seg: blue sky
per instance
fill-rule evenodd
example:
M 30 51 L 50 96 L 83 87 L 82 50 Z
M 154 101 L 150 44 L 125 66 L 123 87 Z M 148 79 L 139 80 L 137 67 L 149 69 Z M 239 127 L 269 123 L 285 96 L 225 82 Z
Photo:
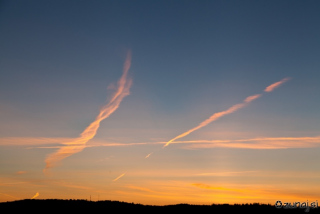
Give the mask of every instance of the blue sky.
M 75 138 L 91 123 L 107 100 L 121 75 L 127 51 L 132 50 L 132 61 L 128 76 L 133 79 L 130 95 L 121 102 L 119 109 L 103 122 L 95 137 L 96 140 L 129 143 L 165 142 L 194 127 L 214 113 L 222 111 L 252 95 L 261 93 L 267 86 L 286 77 L 292 77 L 284 85 L 254 101 L 250 105 L 207 126 L 187 136 L 182 140 L 208 140 L 292 137 L 319 137 L 320 113 L 319 91 L 320 45 L 319 13 L 320 5 L 318 1 L 62 1 L 13 1 L 0 2 L 0 139 L 15 138 Z M 65 160 L 66 168 L 79 167 L 76 163 L 85 157 L 107 159 L 118 155 L 123 158 L 119 166 L 110 162 L 108 167 L 119 169 L 119 173 L 128 170 L 127 164 L 137 157 L 153 150 L 154 144 L 131 148 L 87 148 L 80 153 Z M 6 169 L 13 168 L 5 173 L 22 170 L 25 166 L 9 159 L 14 156 L 21 153 L 30 163 L 37 162 L 40 173 L 44 165 L 44 157 L 54 149 L 33 150 L 13 149 L 7 144 L 0 153 L 10 152 L 6 154 Z M 201 149 L 196 151 L 174 145 L 160 152 L 158 157 L 181 158 L 187 161 L 198 160 L 202 165 L 209 154 Z M 304 148 L 305 153 L 297 149 L 267 151 L 261 163 L 269 171 L 273 163 L 266 162 L 274 155 L 287 164 L 294 159 L 294 154 L 303 154 L 303 158 L 314 157 L 310 148 Z M 225 155 L 236 158 L 226 165 L 238 164 L 245 170 L 250 170 L 251 164 L 247 161 L 248 153 L 258 159 L 251 150 L 229 150 L 224 148 Z M 171 167 L 185 168 L 188 164 L 180 166 L 180 158 L 172 160 L 178 164 Z M 155 158 L 156 164 L 161 168 L 161 163 Z M 221 149 L 210 149 L 214 154 Z M 59 178 L 64 179 L 62 172 Z M 210 164 L 203 169 L 208 170 Z M 68 161 L 74 165 L 69 166 Z

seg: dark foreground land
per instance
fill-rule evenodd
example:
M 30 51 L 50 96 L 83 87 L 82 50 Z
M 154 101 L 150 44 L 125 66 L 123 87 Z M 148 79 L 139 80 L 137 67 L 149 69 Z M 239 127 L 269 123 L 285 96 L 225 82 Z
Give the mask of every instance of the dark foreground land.
M 51 199 L 43 200 L 28 199 L 24 200 L 0 203 L 0 210 L 2 211 L 6 210 L 6 212 L 11 213 L 15 211 L 34 211 L 43 213 L 50 212 L 66 213 L 72 211 L 72 213 L 78 211 L 94 213 L 112 213 L 121 211 L 126 212 L 134 212 L 167 211 L 171 212 L 178 211 L 179 213 L 182 211 L 194 212 L 199 213 L 199 212 L 216 213 L 266 213 L 305 213 L 306 209 L 296 208 L 286 209 L 282 208 L 278 209 L 273 205 L 259 204 L 252 204 L 232 205 L 224 204 L 202 205 L 195 205 L 183 204 L 160 206 L 156 206 L 136 204 L 116 201 L 98 201 L 96 202 L 84 200 L 69 200 Z M 320 213 L 320 208 L 309 209 L 309 213 Z

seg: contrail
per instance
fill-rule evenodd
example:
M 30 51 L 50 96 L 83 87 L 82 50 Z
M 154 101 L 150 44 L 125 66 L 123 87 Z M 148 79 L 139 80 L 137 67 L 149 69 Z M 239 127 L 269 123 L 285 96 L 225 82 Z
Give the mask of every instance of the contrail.
M 30 199 L 33 199 L 39 196 L 39 192 L 38 192 Z
M 165 147 L 169 145 L 172 142 L 176 140 L 186 136 L 195 131 L 224 116 L 232 113 L 246 106 L 251 102 L 256 99 L 262 96 L 262 94 L 257 94 L 255 95 L 249 96 L 245 99 L 244 99 L 242 103 L 239 103 L 234 105 L 227 109 L 227 110 L 215 113 L 207 119 L 202 122 L 197 126 L 181 134 L 167 142 L 163 147 Z M 289 80 L 289 78 L 285 78 L 280 81 L 272 84 L 265 88 L 264 92 L 270 92 L 281 85 L 285 82 Z
M 171 143 L 188 144 L 192 144 L 185 148 L 195 148 L 199 149 L 200 148 L 204 149 L 211 148 L 227 148 L 250 149 L 277 149 L 300 148 L 312 148 L 320 146 L 320 136 L 315 137 L 291 137 L 263 138 L 240 139 L 236 140 L 205 140 L 183 141 L 176 141 Z
M 95 136 L 100 125 L 100 122 L 110 116 L 119 106 L 122 100 L 125 96 L 129 95 L 130 91 L 129 90 L 132 84 L 132 80 L 127 78 L 128 71 L 130 67 L 131 63 L 131 53 L 129 50 L 124 64 L 123 73 L 120 79 L 117 84 L 117 88 L 115 92 L 112 96 L 110 100 L 106 105 L 102 107 L 99 114 L 93 122 L 81 133 L 80 137 L 76 138 L 69 142 L 65 143 L 66 146 L 62 147 L 57 151 L 47 156 L 46 161 L 45 159 L 46 165 L 44 171 L 49 168 L 52 168 L 57 163 L 65 158 L 70 156 L 81 151 L 86 147 L 86 143 L 90 140 Z
M 149 154 L 145 156 L 145 159 L 150 157 L 150 155 L 154 152 L 149 153 Z
M 183 137 L 184 137 L 197 130 L 222 117 L 226 115 L 230 114 L 244 107 L 251 102 L 261 96 L 261 94 L 255 94 L 257 95 L 250 96 L 245 99 L 242 103 L 236 104 L 231 107 L 228 109 L 227 110 L 215 113 L 210 117 L 204 121 L 202 122 L 197 126 L 181 134 L 167 142 L 164 146 L 165 147 L 169 145 L 172 142 Z
M 125 173 L 122 174 L 113 180 L 114 181 L 116 181 L 125 175 Z
M 282 79 L 282 80 L 272 84 L 265 88 L 264 92 L 271 92 L 276 88 L 280 86 L 287 81 L 291 79 L 289 78 L 286 78 Z

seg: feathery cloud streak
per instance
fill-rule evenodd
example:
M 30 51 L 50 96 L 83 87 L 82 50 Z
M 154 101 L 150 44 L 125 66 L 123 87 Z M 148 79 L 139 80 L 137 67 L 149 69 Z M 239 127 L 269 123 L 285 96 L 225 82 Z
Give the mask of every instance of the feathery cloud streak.
M 93 122 L 83 131 L 79 137 L 69 142 L 65 143 L 65 146 L 61 148 L 57 151 L 47 156 L 46 161 L 45 159 L 46 165 L 44 171 L 56 165 L 57 163 L 65 158 L 70 156 L 81 151 L 86 147 L 86 143 L 90 140 L 95 136 L 100 125 L 100 122 L 110 116 L 119 106 L 122 100 L 125 96 L 129 95 L 130 91 L 129 90 L 132 84 L 132 80 L 127 78 L 128 71 L 130 67 L 131 63 L 131 52 L 128 52 L 126 59 L 124 64 L 123 73 L 119 81 L 118 80 L 117 88 L 115 92 L 112 96 L 110 100 L 106 105 L 102 107 L 99 114 Z
M 257 94 L 255 95 L 249 96 L 242 101 L 244 102 L 236 104 L 227 109 L 227 110 L 215 113 L 207 119 L 202 122 L 197 126 L 181 134 L 167 142 L 164 146 L 165 147 L 167 146 L 174 141 L 183 137 L 184 137 L 197 130 L 220 118 L 224 116 L 232 113 L 246 106 L 250 103 L 256 99 L 257 99 L 263 95 L 261 94 Z M 288 78 L 284 78 L 284 79 L 278 82 L 272 84 L 265 88 L 264 92 L 270 92 L 281 85 L 288 80 L 290 79 Z

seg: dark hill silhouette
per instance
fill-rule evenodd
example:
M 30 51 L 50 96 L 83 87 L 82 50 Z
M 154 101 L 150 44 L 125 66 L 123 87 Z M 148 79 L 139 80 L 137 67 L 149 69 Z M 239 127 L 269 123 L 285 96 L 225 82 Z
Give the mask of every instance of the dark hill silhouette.
M 228 212 L 236 213 L 287 213 L 305 213 L 305 209 L 296 208 L 294 209 L 286 209 L 282 208 L 278 209 L 273 205 L 259 204 L 258 203 L 252 204 L 237 204 L 233 205 L 223 204 L 201 205 L 180 204 L 160 206 L 146 205 L 114 201 L 96 201 L 98 202 L 83 200 L 71 200 L 49 199 L 44 200 L 36 199 L 28 199 L 16 201 L 0 203 L 0 210 L 10 212 L 10 213 L 19 211 L 24 212 L 28 211 L 30 212 L 34 211 L 43 213 L 44 212 L 51 212 L 66 213 L 72 211 L 73 214 L 78 211 L 85 212 L 87 211 L 91 213 L 106 213 L 123 211 L 128 212 L 133 212 L 141 211 L 139 212 L 162 211 L 184 211 L 193 212 L 200 213 L 198 212 L 217 213 L 230 213 Z M 310 213 L 319 213 L 319 208 L 314 209 L 310 209 Z

